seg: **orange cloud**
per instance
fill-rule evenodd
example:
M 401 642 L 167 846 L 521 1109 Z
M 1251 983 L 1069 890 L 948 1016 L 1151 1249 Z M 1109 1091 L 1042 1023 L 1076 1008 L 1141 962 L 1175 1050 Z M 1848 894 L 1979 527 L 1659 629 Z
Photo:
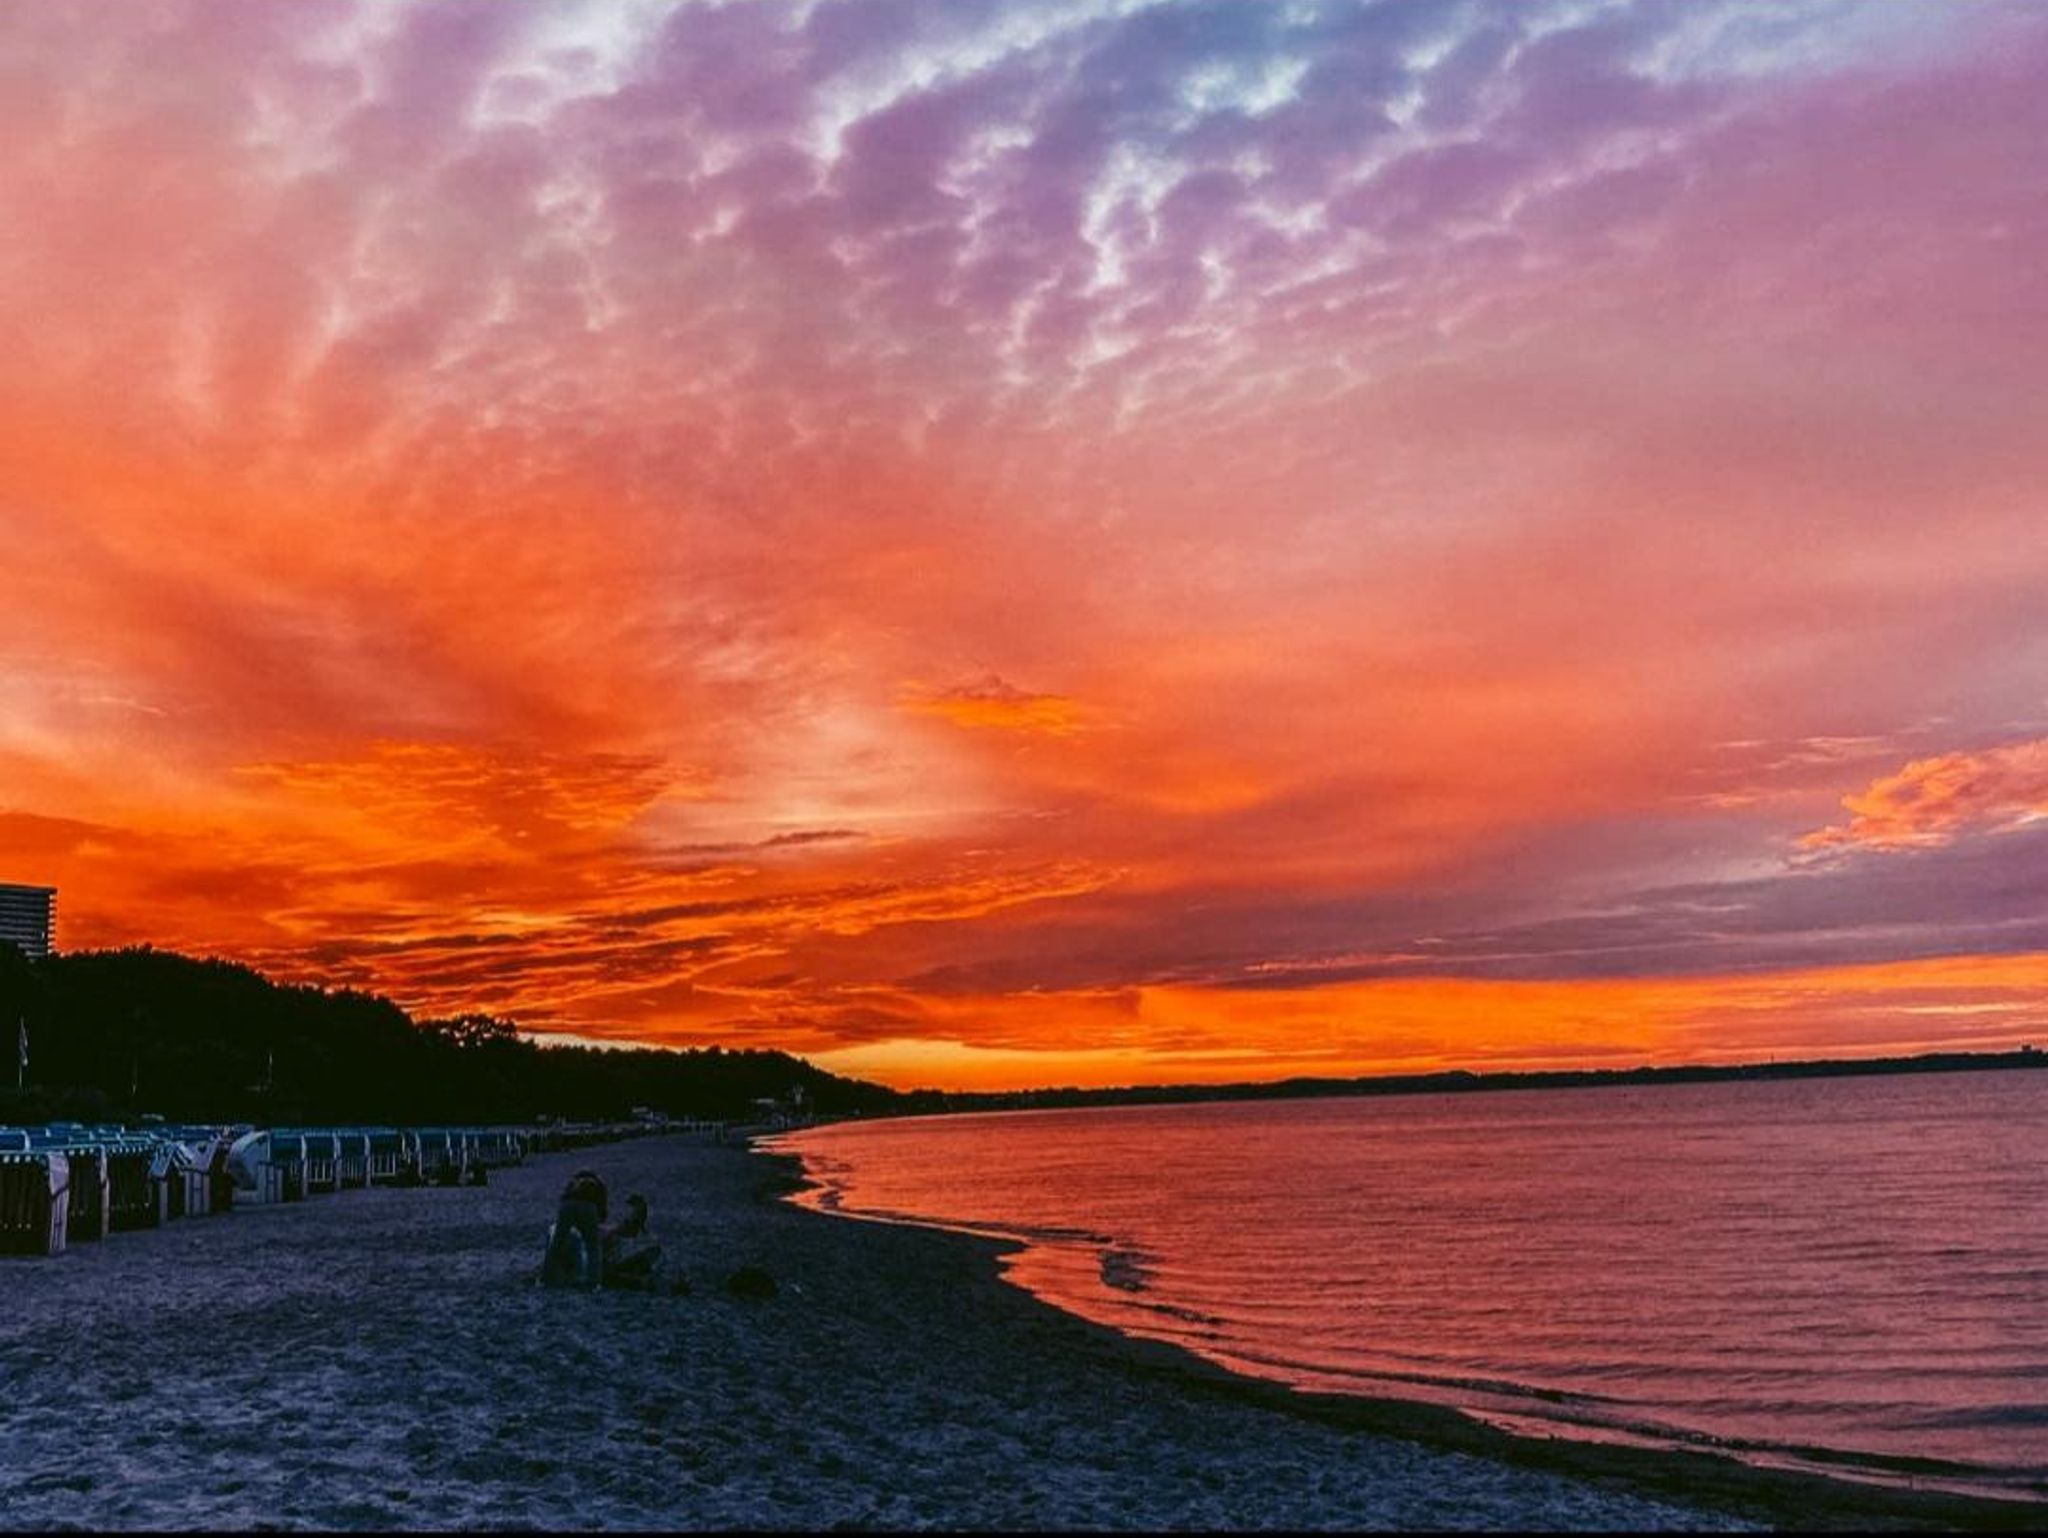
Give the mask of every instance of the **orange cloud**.
M 1088 725 L 1097 714 L 1074 700 L 1057 695 L 1029 693 L 990 673 L 977 682 L 937 691 L 911 690 L 904 698 L 904 709 L 941 718 L 959 726 L 1038 734 L 1053 737 L 1068 737 Z
M 1848 822 L 1809 833 L 1798 841 L 1806 849 L 1861 847 L 1891 851 L 1944 845 L 1972 831 L 2009 831 L 2048 816 L 2048 739 L 2011 744 L 1978 752 L 1956 752 L 1909 762 L 1897 773 L 1874 781 L 1865 791 L 1843 798 L 1842 806 L 1853 814 Z
M 237 773 L 274 788 L 330 828 L 343 816 L 359 819 L 365 839 L 398 834 L 412 841 L 460 842 L 482 834 L 498 841 L 559 840 L 619 830 L 664 796 L 702 797 L 705 776 L 672 766 L 650 755 L 511 750 L 484 744 L 386 742 L 372 743 L 365 754 L 347 761 L 266 763 L 241 767 Z

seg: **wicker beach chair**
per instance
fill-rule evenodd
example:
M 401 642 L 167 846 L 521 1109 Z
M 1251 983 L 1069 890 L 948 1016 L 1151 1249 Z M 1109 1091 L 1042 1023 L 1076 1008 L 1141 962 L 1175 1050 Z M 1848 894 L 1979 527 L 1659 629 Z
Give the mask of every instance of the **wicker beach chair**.
M 61 1155 L 66 1159 L 68 1179 L 67 1244 L 102 1239 L 109 1233 L 110 1206 L 107 1156 L 101 1144 L 90 1139 L 87 1129 L 75 1124 L 58 1123 L 39 1131 L 31 1130 L 31 1150 L 50 1155 Z
M 378 1185 L 390 1184 L 397 1179 L 408 1158 L 408 1145 L 405 1133 L 396 1128 L 371 1128 L 366 1133 L 369 1164 L 369 1182 Z
M 209 1143 L 200 1148 L 206 1159 L 205 1167 L 208 1183 L 208 1214 L 221 1214 L 232 1210 L 237 1196 L 237 1185 L 229 1163 L 235 1137 L 232 1128 L 216 1133 Z
M 419 1129 L 416 1135 L 419 1160 L 419 1173 L 423 1183 L 432 1186 L 454 1186 L 460 1183 L 466 1168 L 460 1129 L 437 1127 Z
M 153 1144 L 149 1177 L 156 1183 L 160 1222 L 205 1214 L 208 1209 L 208 1190 L 198 1152 L 179 1129 L 167 1129 Z
M 154 1172 L 156 1145 L 153 1139 L 124 1134 L 100 1142 L 107 1175 L 107 1227 L 110 1233 L 159 1226 L 164 1219 L 163 1185 Z
M 70 1207 L 70 1171 L 68 1158 L 59 1152 L 9 1148 L 0 1151 L 0 1252 L 51 1256 L 63 1253 L 67 1245 Z
M 358 1128 L 336 1129 L 336 1189 L 354 1189 L 366 1187 L 370 1180 L 370 1148 L 368 1131 Z
M 299 1135 L 302 1152 L 302 1194 L 331 1193 L 339 1191 L 340 1138 L 333 1131 L 325 1129 L 304 1129 Z
M 306 1193 L 306 1178 L 309 1155 L 304 1134 L 296 1129 L 285 1131 L 273 1129 L 271 1140 L 271 1159 L 281 1172 L 281 1201 L 302 1200 Z

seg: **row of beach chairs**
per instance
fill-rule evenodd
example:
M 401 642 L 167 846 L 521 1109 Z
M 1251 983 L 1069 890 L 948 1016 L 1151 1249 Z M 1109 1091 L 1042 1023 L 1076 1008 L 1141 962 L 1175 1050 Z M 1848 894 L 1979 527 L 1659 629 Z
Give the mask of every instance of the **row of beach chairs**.
M 426 1128 L 351 1127 L 347 1128 L 265 1128 L 244 1130 L 231 1144 L 227 1162 L 241 1200 L 259 1204 L 376 1185 L 456 1185 L 482 1182 L 488 1169 L 520 1164 L 538 1142 L 535 1132 L 525 1128 L 430 1127 Z
M 529 1154 L 570 1149 L 666 1130 L 703 1130 L 717 1124 L 654 1117 L 625 1122 L 551 1123 L 530 1127 L 275 1127 L 169 1126 L 150 1118 L 143 1127 L 97 1127 L 74 1123 L 0 1128 L 0 1253 L 56 1255 L 73 1243 L 184 1218 L 376 1185 L 455 1185 L 483 1183 L 491 1169 L 521 1164 Z
M 227 1138 L 221 1129 L 153 1129 L 147 1132 L 63 1123 L 34 1127 L 0 1129 L 0 1252 L 56 1254 L 71 1242 L 102 1239 L 112 1232 L 155 1226 L 170 1218 L 222 1210 L 232 1202 L 232 1184 L 226 1169 Z
M 481 1182 L 491 1168 L 514 1165 L 548 1142 L 553 1129 L 451 1127 L 409 1128 L 94 1127 L 63 1123 L 32 1127 L 0 1127 L 0 1253 L 56 1255 L 71 1244 L 184 1218 L 378 1184 L 454 1185 Z

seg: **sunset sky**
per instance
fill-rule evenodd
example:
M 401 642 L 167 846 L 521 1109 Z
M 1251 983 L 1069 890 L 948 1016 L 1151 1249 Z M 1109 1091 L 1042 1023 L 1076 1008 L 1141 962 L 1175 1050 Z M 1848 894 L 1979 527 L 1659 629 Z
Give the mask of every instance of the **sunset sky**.
M 1885 1052 L 2048 1040 L 2048 6 L 2029 0 L 923 0 L 37 4 L 0 8 L 0 879 L 58 885 L 61 947 L 157 943 L 445 1013 L 483 1008 L 538 1032 L 626 1042 L 774 1046 L 899 1085 L 1086 1083 Z

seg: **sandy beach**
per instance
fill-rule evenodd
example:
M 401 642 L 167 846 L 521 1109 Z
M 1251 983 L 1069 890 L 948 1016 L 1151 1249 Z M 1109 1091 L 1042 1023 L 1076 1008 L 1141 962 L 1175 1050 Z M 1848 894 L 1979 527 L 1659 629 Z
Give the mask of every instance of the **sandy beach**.
M 1046 1307 L 996 1279 L 995 1245 L 980 1238 L 832 1219 L 772 1199 L 791 1179 L 787 1160 L 670 1136 L 537 1159 L 479 1189 L 372 1190 L 182 1223 L 74 1248 L 60 1259 L 2 1261 L 5 1473 L 0 1473 L 0 1524 L 10 1527 L 1185 1528 L 1742 1529 L 1773 1513 L 1738 1493 L 1695 1505 L 1672 1497 L 1668 1463 L 1592 1471 L 1544 1466 L 1541 1449 L 1468 1450 L 1381 1432 L 1341 1411 L 1225 1382 Z M 694 1288 L 686 1297 L 544 1292 L 530 1282 L 556 1190 L 583 1163 L 652 1201 L 654 1226 Z M 772 1300 L 730 1297 L 721 1282 L 741 1264 L 765 1266 L 782 1284 Z

